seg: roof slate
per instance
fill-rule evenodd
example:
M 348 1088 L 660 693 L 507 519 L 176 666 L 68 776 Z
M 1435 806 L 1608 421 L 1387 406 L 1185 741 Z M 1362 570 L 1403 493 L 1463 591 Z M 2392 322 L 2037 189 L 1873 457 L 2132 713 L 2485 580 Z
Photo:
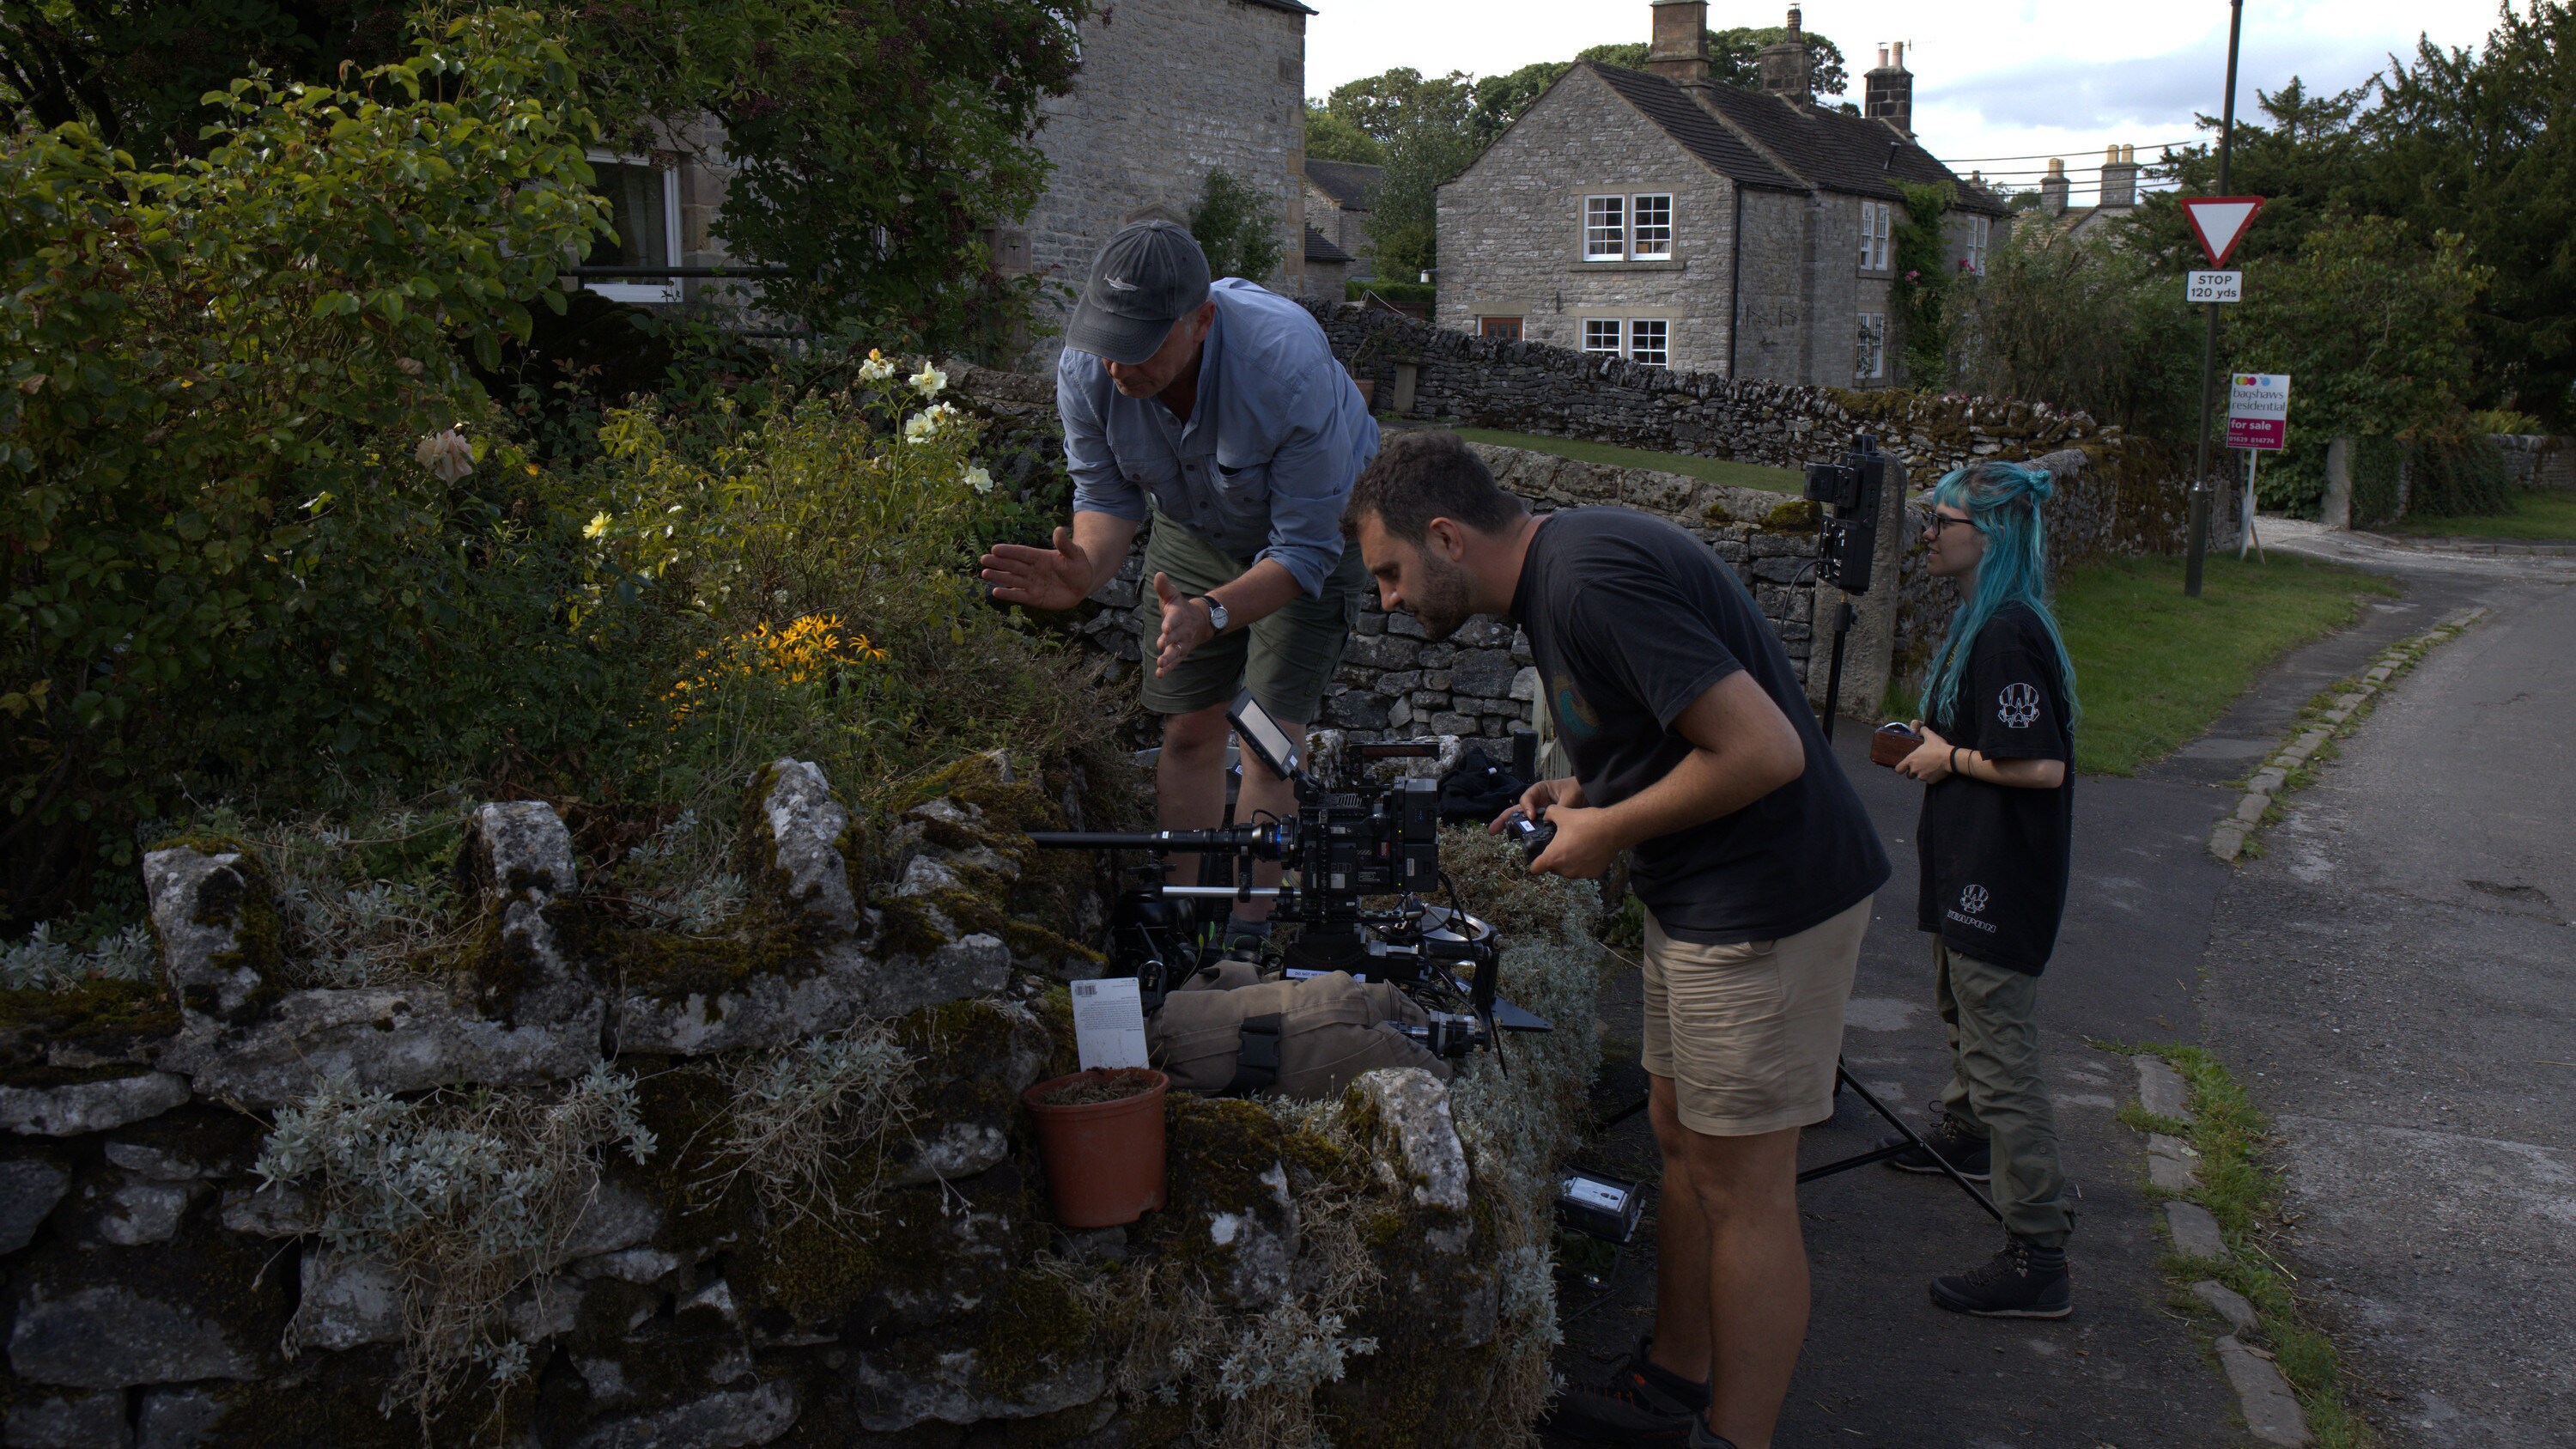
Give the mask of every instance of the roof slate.
M 1956 210 L 2001 217 L 2008 209 L 1989 193 L 1962 180 L 1919 145 L 1885 123 L 1821 107 L 1802 107 L 1776 96 L 1725 85 L 1705 87 L 1706 106 L 1681 85 L 1653 74 L 1585 61 L 1594 72 L 1680 144 L 1718 172 L 1747 185 L 1802 193 L 1816 189 L 1902 201 L 1898 180 L 1922 184 L 1952 183 L 1957 193 Z
M 1384 173 L 1383 166 L 1361 163 L 1308 159 L 1305 163 L 1305 176 L 1347 210 L 1370 210 Z
M 1589 62 L 1582 62 L 1624 99 L 1649 118 L 1673 140 L 1718 173 L 1750 186 L 1802 194 L 1811 189 L 1772 163 L 1721 124 L 1674 82 L 1653 74 Z
M 1304 256 L 1305 261 L 1332 264 L 1354 262 L 1355 258 L 1344 251 L 1311 224 L 1305 227 Z

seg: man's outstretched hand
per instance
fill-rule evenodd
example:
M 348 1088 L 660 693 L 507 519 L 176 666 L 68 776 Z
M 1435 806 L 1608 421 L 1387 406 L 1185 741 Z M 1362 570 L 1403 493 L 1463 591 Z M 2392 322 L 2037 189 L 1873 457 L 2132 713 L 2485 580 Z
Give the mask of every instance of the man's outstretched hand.
M 1070 528 L 1060 526 L 1054 531 L 1052 547 L 1042 548 L 1006 543 L 997 544 L 979 560 L 980 577 L 992 587 L 993 597 L 1004 603 L 1051 611 L 1069 610 L 1079 605 L 1091 588 L 1092 566 L 1088 553 L 1075 542 Z
M 1184 597 L 1163 572 L 1157 572 L 1151 581 L 1160 607 L 1161 627 L 1158 638 L 1157 677 L 1177 666 L 1199 646 L 1215 635 L 1205 598 Z

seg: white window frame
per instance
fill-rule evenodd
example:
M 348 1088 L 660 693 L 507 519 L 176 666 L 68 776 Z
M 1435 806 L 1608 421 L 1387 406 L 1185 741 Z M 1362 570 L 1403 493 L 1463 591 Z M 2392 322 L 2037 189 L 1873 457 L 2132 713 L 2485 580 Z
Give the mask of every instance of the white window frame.
M 1628 322 L 1628 355 L 1631 360 L 1662 366 L 1670 366 L 1670 326 L 1668 318 L 1631 318 Z M 1649 349 L 1645 340 L 1648 329 L 1652 329 L 1653 346 Z M 1639 355 L 1648 350 L 1658 354 L 1650 358 Z
M 1886 373 L 1887 318 L 1884 313 L 1861 312 L 1857 314 L 1855 339 L 1856 343 L 1855 380 L 1864 382 L 1884 380 Z
M 1968 219 L 1968 247 L 1966 259 L 1972 272 L 1980 276 L 1985 275 L 1987 254 L 1991 238 L 1991 217 L 1973 216 Z
M 1627 260 L 1628 239 L 1626 195 L 1586 195 L 1583 202 L 1583 259 L 1588 262 L 1613 262 Z
M 1860 205 L 1860 270 L 1884 272 L 1892 269 L 1892 203 L 1863 201 Z
M 659 174 L 663 182 L 664 235 L 668 254 L 660 265 L 681 266 L 679 189 L 677 166 L 666 166 L 653 156 L 589 152 L 586 158 L 594 164 L 610 164 L 648 168 Z M 680 303 L 683 299 L 683 280 L 674 276 L 661 281 L 581 279 L 584 287 L 611 301 L 651 304 Z
M 1628 198 L 1630 260 L 1669 260 L 1673 254 L 1674 196 L 1670 193 L 1637 193 Z M 1661 247 L 1648 251 L 1646 213 L 1650 202 L 1661 212 L 1661 222 L 1655 229 L 1661 233 Z
M 1582 351 L 1588 355 L 1624 356 L 1623 342 L 1626 329 L 1622 318 L 1584 318 L 1582 322 Z M 1595 336 L 1598 329 L 1607 329 L 1609 346 L 1596 345 Z

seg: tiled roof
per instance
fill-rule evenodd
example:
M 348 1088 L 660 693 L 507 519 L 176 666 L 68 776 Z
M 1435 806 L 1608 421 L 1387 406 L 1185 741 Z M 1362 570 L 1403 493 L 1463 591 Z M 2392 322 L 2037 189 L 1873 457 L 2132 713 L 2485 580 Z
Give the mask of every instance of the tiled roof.
M 1728 127 L 1750 140 L 1815 187 L 1850 194 L 1902 200 L 1897 180 L 1920 184 L 1951 183 L 1958 192 L 1957 210 L 2001 216 L 2007 209 L 1991 195 L 1965 183 L 1917 143 L 1881 121 L 1814 106 L 1798 106 L 1781 97 L 1718 84 L 1703 92 Z
M 1276 10 L 1294 14 L 1311 15 L 1319 13 L 1296 0 L 1250 0 L 1251 3 Z
M 1582 63 L 1689 152 L 1718 173 L 1749 186 L 1800 193 L 1810 189 L 1732 133 L 1679 86 L 1659 75 L 1589 62 Z
M 1310 159 L 1305 162 L 1305 176 L 1345 209 L 1364 211 L 1370 209 L 1384 173 L 1382 165 Z
M 1333 264 L 1354 262 L 1355 258 L 1344 251 L 1311 224 L 1305 227 L 1304 258 L 1307 262 Z

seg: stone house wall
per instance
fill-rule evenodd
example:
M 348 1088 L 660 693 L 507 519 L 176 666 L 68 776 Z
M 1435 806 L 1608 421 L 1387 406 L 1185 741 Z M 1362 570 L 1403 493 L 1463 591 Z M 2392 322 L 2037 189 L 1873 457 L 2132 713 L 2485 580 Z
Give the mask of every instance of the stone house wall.
M 1436 318 L 1442 326 L 1473 334 L 1480 316 L 1519 316 L 1525 338 L 1581 351 L 1585 319 L 1665 318 L 1672 365 L 1693 370 L 1724 370 L 1732 324 L 1730 282 L 1735 185 L 1694 158 L 1587 69 L 1577 68 L 1500 137 L 1467 171 L 1438 190 L 1442 266 Z M 1585 196 L 1597 193 L 1631 194 L 1668 191 L 1673 197 L 1673 258 L 1659 261 L 1586 262 L 1583 257 Z
M 1265 280 L 1291 296 L 1301 292 L 1306 204 L 1303 164 L 1305 19 L 1303 8 L 1265 0 L 1123 0 L 1081 26 L 1082 67 L 1073 92 L 1045 103 L 1037 143 L 1055 168 L 1045 195 L 999 249 L 1032 270 L 1077 292 L 1099 247 L 1124 224 L 1154 216 L 1186 222 L 1212 169 L 1221 169 L 1277 199 L 1282 274 Z M 1058 342 L 1043 342 L 1030 365 L 1050 372 Z M 1061 310 L 1043 309 L 1036 322 L 1041 333 L 1060 325 Z M 1057 304 L 1069 310 L 1070 291 Z

